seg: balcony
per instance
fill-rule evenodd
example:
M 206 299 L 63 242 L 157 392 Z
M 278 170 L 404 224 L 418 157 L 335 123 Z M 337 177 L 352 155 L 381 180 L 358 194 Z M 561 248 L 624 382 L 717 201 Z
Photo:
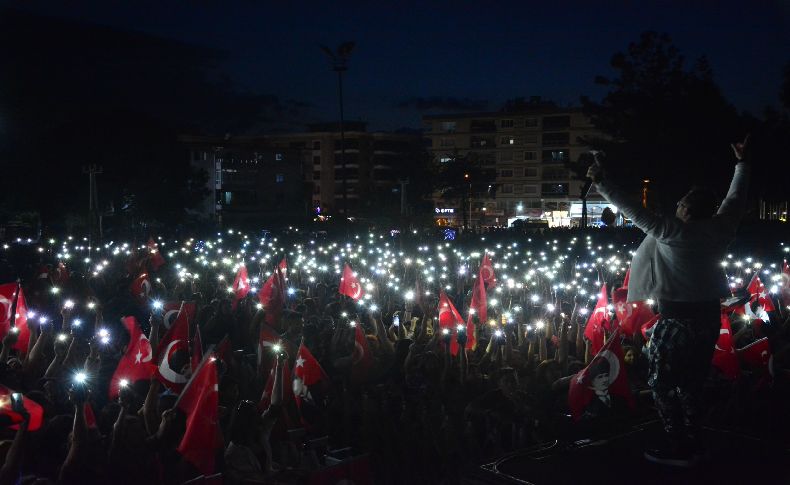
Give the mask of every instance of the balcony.
M 497 128 L 495 120 L 472 120 L 470 124 L 470 132 L 475 133 L 491 133 L 496 132 Z

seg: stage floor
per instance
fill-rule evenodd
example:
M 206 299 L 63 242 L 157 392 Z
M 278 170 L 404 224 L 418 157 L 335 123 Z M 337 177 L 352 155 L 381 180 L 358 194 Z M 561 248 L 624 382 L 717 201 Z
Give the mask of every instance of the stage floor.
M 636 425 L 616 435 L 597 440 L 585 439 L 570 443 L 552 442 L 506 455 L 494 462 L 482 466 L 466 483 L 471 484 L 620 484 L 709 484 L 713 485 L 734 484 L 790 484 L 790 450 L 785 446 L 721 429 L 705 428 L 702 436 L 708 448 L 707 456 L 692 469 L 682 469 L 656 465 L 644 459 L 643 451 L 660 431 L 660 423 L 655 420 Z

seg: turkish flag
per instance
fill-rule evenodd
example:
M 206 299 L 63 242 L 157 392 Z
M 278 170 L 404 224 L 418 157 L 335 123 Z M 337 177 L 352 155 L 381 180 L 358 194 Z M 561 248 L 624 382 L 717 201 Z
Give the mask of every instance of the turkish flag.
M 165 260 L 161 254 L 158 250 L 158 245 L 151 236 L 148 241 L 147 246 L 149 253 L 149 267 L 152 271 L 156 272 L 161 266 L 165 264 Z
M 769 342 L 767 337 L 757 340 L 742 348 L 736 350 L 736 353 L 740 359 L 741 362 L 754 369 L 759 369 L 765 371 L 769 371 L 769 365 L 772 355 Z
M 264 317 L 267 324 L 271 326 L 277 326 L 281 317 L 285 303 L 285 284 L 283 274 L 278 266 L 261 288 L 258 295 L 260 302 L 263 306 L 265 313 Z
M 643 301 L 630 302 L 626 301 L 627 292 L 627 288 L 617 288 L 613 294 L 613 303 L 619 326 L 623 329 L 623 333 L 628 337 L 632 337 L 639 328 L 645 323 L 651 320 L 655 316 L 649 304 Z
M 570 381 L 568 401 L 572 416 L 575 420 L 579 420 L 585 411 L 592 404 L 613 408 L 615 399 L 624 399 L 630 408 L 634 408 L 634 400 L 629 387 L 620 339 L 620 330 L 616 329 L 612 336 L 595 356 L 587 367 L 572 377 Z
M 482 279 L 484 283 L 486 288 L 494 288 L 496 285 L 496 278 L 493 266 L 487 252 L 486 252 L 480 266 L 479 271 L 479 275 Z
M 10 429 L 18 429 L 18 423 L 23 422 L 23 416 L 13 411 L 11 394 L 15 393 L 15 391 L 0 384 L 0 415 L 8 416 L 13 424 Z M 22 403 L 29 416 L 28 431 L 36 431 L 43 425 L 43 416 L 44 412 L 42 406 L 22 395 Z
M 155 360 L 157 364 L 156 373 L 157 377 L 164 386 L 174 392 L 180 392 L 187 380 L 186 371 L 191 365 L 189 356 L 190 352 L 189 345 L 189 324 L 188 313 L 182 309 L 173 324 L 163 337 L 157 348 Z
M 356 276 L 347 263 L 345 263 L 338 290 L 340 294 L 347 296 L 356 301 L 362 297 L 364 293 L 361 285 Z
M 647 331 L 650 330 L 660 319 L 662 314 L 656 314 L 650 320 L 645 323 L 641 325 L 641 332 L 644 338 L 648 340 Z
M 284 277 L 287 276 L 287 271 L 288 267 L 287 264 L 286 257 L 283 257 L 280 262 L 278 266 L 279 269 Z
M 170 328 L 177 317 L 182 308 L 182 305 L 186 302 L 180 301 L 170 301 L 163 304 L 163 322 L 166 329 Z M 190 307 L 192 308 L 191 312 L 191 316 L 189 317 L 189 321 L 194 321 L 194 314 L 195 304 L 191 302 Z
M 142 273 L 130 284 L 130 292 L 139 305 L 144 305 L 149 298 L 151 291 L 151 285 L 147 273 Z
M 218 417 L 218 379 L 216 365 L 216 359 L 213 355 L 203 361 L 201 365 L 185 387 L 175 406 L 186 414 L 186 429 L 177 451 L 204 475 L 209 475 L 215 472 L 215 457 L 217 450 L 223 446 Z
M 739 375 L 740 369 L 732 338 L 732 332 L 729 317 L 726 313 L 721 313 L 721 325 L 719 338 L 715 345 L 713 357 L 712 361 L 712 365 L 716 367 L 721 371 L 723 375 L 729 379 L 736 379 Z
M 758 273 L 755 273 L 747 288 L 748 293 L 752 296 L 750 301 L 757 301 L 758 305 L 762 306 L 765 312 L 770 312 L 776 310 L 770 295 L 766 290 L 765 286 L 760 279 Z
M 232 307 L 234 310 L 237 306 L 239 301 L 240 300 L 247 296 L 250 290 L 250 285 L 246 266 L 242 264 L 239 268 L 235 277 L 232 287 L 234 295 L 232 303 Z
M 352 356 L 352 379 L 358 381 L 365 380 L 373 365 L 373 359 L 369 347 L 367 339 L 360 325 L 358 323 L 355 327 L 355 335 L 354 350 Z
M 603 348 L 605 334 L 604 329 L 604 325 L 608 324 L 608 295 L 605 283 L 601 287 L 599 298 L 593 311 L 588 320 L 584 331 L 584 335 L 591 343 L 591 353 L 596 354 Z
M 442 329 L 448 329 L 453 336 L 451 341 L 449 350 L 453 356 L 457 355 L 458 349 L 458 343 L 455 337 L 457 333 L 457 326 L 465 324 L 463 318 L 444 291 L 445 290 L 440 290 L 439 301 L 439 327 Z
M 127 380 L 130 384 L 140 380 L 149 380 L 157 370 L 153 361 L 153 352 L 149 341 L 142 331 L 134 316 L 123 317 L 122 322 L 129 334 L 129 341 L 124 354 L 120 359 L 111 379 L 109 390 L 109 399 L 115 399 L 119 394 L 121 380 Z
M 298 350 L 293 371 L 293 391 L 297 405 L 301 405 L 302 398 L 309 398 L 309 387 L 324 382 L 328 382 L 328 377 L 318 362 L 302 341 Z
M 474 332 L 474 315 L 477 315 L 478 319 L 481 324 L 485 324 L 487 320 L 487 297 L 485 288 L 483 278 L 479 275 L 473 286 L 472 291 L 469 314 L 467 318 L 467 342 L 466 349 L 474 349 L 476 345 L 476 340 Z
M 13 325 L 19 333 L 16 342 L 12 348 L 16 350 L 21 354 L 26 354 L 28 351 L 30 332 L 27 322 L 27 307 L 23 289 L 16 283 L 9 283 L 0 285 L 0 340 L 11 330 L 13 318 Z M 14 302 L 16 302 L 16 306 L 14 308 Z

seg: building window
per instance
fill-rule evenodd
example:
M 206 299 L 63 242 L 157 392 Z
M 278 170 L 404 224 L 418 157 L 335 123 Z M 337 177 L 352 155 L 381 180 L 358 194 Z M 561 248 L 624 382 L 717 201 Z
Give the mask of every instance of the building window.
M 513 186 L 513 190 L 515 194 L 519 194 L 523 193 L 524 189 L 524 185 L 520 184 L 516 184 Z
M 568 196 L 568 183 L 544 183 L 541 187 L 541 191 L 542 195 L 551 196 Z
M 513 177 L 513 170 L 511 169 L 505 169 L 500 171 L 500 177 L 505 177 L 509 178 Z
M 312 143 L 313 150 L 320 150 L 321 148 L 321 144 L 320 140 L 314 140 Z
M 320 194 L 320 185 L 316 184 L 313 188 L 313 194 Z
M 500 121 L 500 128 L 513 128 L 514 126 L 514 120 L 512 119 L 503 119 L 501 120 Z
M 533 128 L 538 126 L 538 118 L 533 117 L 529 117 L 525 119 L 525 127 L 529 128 Z
M 519 167 L 513 169 L 513 176 L 516 177 L 523 177 L 524 173 L 524 169 Z
M 513 157 L 513 152 L 508 151 L 504 151 L 499 153 L 499 161 L 512 161 Z
M 320 165 L 321 163 L 321 157 L 319 156 L 313 156 L 313 164 L 316 165 Z
M 508 146 L 515 145 L 516 143 L 516 138 L 512 136 L 506 136 L 500 138 L 500 145 L 504 146 Z
M 555 167 L 547 167 L 543 169 L 543 174 L 542 178 L 545 180 L 567 180 L 569 175 L 567 171 L 563 168 Z
M 439 158 L 440 163 L 449 163 L 452 159 L 452 157 L 451 157 L 444 156 Z
M 524 194 L 527 195 L 537 195 L 538 193 L 538 186 L 534 185 L 525 185 L 524 188 Z
M 569 144 L 570 140 L 568 132 L 562 132 L 558 133 L 543 133 L 543 146 L 564 146 Z
M 280 173 L 277 173 L 275 177 L 275 182 L 278 183 L 283 183 L 285 178 L 284 174 Z
M 275 156 L 275 160 L 278 161 L 282 161 L 283 159 L 283 154 L 281 153 L 276 153 Z
M 440 146 L 445 147 L 451 147 L 455 146 L 455 140 L 452 138 L 441 138 L 440 141 Z
M 512 194 L 513 192 L 513 185 L 511 184 L 503 184 L 501 190 L 502 193 L 505 194 Z
M 527 134 L 523 137 L 525 145 L 526 144 L 536 144 L 538 138 L 536 133 L 529 133 L 531 134 Z
M 320 180 L 321 176 L 321 172 L 319 171 L 313 171 L 313 180 Z
M 454 121 L 445 121 L 440 123 L 441 131 L 446 132 L 451 132 L 449 133 L 455 132 L 457 127 L 457 123 Z
M 569 154 L 567 149 L 561 149 L 557 150 L 543 150 L 542 157 L 543 162 L 557 163 L 570 161 Z
M 524 170 L 524 176 L 530 178 L 534 178 L 538 177 L 538 169 L 535 167 L 525 167 Z
M 537 159 L 537 152 L 533 151 L 527 151 L 525 152 L 524 153 L 524 160 L 528 161 Z

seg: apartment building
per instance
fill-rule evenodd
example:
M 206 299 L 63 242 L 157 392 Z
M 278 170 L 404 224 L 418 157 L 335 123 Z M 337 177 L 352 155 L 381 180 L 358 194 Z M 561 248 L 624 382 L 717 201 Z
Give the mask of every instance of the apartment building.
M 187 146 L 192 165 L 207 171 L 209 175 L 208 187 L 212 193 L 202 210 L 204 215 L 225 220 L 276 219 L 287 217 L 298 219 L 317 215 L 338 215 L 347 210 L 347 216 L 375 217 L 380 215 L 393 216 L 400 214 L 401 200 L 400 169 L 410 157 L 418 156 L 423 141 L 419 134 L 368 132 L 363 122 L 346 122 L 342 151 L 337 123 L 309 125 L 306 132 L 242 136 L 209 137 L 203 136 L 182 136 L 181 141 Z
M 583 182 L 575 179 L 566 166 L 566 162 L 578 160 L 578 156 L 590 149 L 580 139 L 596 134 L 595 129 L 579 108 L 560 108 L 550 104 L 533 100 L 524 107 L 499 112 L 428 115 L 423 117 L 424 136 L 430 141 L 429 149 L 438 163 L 450 163 L 456 157 L 467 157 L 496 172 L 496 196 L 471 200 L 471 226 L 507 226 L 517 219 L 544 219 L 551 225 L 571 226 L 581 215 L 581 201 L 580 194 Z M 459 226 L 463 223 L 458 200 L 445 200 L 435 197 L 435 218 L 438 224 Z M 606 205 L 593 193 L 589 206 L 590 216 L 594 220 Z

